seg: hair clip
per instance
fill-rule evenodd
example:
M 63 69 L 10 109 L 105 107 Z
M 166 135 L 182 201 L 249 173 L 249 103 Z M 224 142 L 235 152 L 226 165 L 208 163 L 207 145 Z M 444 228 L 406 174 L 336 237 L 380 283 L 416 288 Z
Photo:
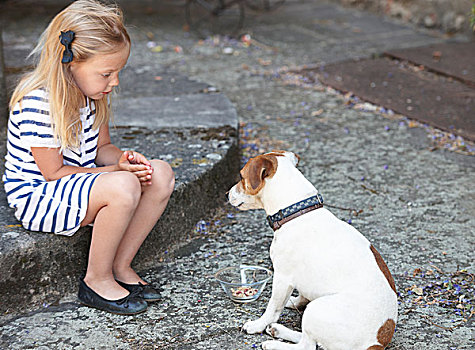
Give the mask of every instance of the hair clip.
M 71 44 L 75 37 L 75 33 L 70 30 L 65 32 L 61 31 L 61 35 L 59 36 L 60 40 L 60 43 L 65 46 L 65 48 L 63 52 L 62 63 L 69 63 L 73 61 L 73 53 L 71 48 Z

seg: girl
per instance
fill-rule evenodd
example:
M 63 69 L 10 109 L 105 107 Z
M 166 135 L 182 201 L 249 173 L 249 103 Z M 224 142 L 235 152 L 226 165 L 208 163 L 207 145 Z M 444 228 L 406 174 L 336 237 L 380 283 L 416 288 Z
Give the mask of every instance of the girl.
M 141 245 L 165 209 L 174 187 L 174 175 L 170 165 L 159 160 L 150 160 L 136 151 L 121 151 L 111 143 L 108 126 L 110 111 L 108 95 L 119 82 L 119 73 L 126 63 L 129 56 L 131 43 L 119 8 L 92 0 L 80 0 L 74 2 L 55 17 L 41 36 L 39 43 L 32 53 L 40 56 L 36 68 L 21 80 L 11 98 L 7 152 L 3 179 L 9 205 L 15 209 L 15 215 L 27 230 L 50 232 L 71 237 L 81 226 L 94 223 L 86 275 L 80 280 L 78 298 L 83 304 L 118 314 L 133 314 L 145 311 L 148 301 L 158 300 L 160 295 L 131 269 L 131 263 Z

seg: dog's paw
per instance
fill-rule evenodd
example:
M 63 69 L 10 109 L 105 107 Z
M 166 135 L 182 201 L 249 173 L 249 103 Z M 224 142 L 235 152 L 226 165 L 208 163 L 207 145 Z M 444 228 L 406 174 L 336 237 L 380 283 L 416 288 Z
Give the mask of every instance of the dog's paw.
M 286 327 L 276 323 L 272 323 L 266 327 L 266 333 L 273 337 L 274 338 L 279 338 L 280 330 Z
M 265 329 L 267 324 L 260 319 L 253 321 L 247 321 L 243 326 L 243 330 L 250 334 L 262 333 Z

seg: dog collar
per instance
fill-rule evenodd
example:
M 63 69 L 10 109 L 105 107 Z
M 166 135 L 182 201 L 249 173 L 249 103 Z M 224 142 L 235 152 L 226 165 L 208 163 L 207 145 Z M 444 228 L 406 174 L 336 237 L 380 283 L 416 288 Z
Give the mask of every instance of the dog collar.
M 267 220 L 270 227 L 275 231 L 280 228 L 283 224 L 304 214 L 319 208 L 323 207 L 323 200 L 322 195 L 318 194 L 313 196 L 280 210 L 275 214 L 267 216 Z

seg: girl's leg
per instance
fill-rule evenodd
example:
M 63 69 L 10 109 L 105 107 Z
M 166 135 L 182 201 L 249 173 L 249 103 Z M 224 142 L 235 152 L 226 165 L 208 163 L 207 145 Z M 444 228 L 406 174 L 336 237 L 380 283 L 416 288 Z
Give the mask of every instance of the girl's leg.
M 86 216 L 81 225 L 86 225 L 94 221 L 87 270 L 84 282 L 99 295 L 108 300 L 116 300 L 129 295 L 128 291 L 123 288 L 115 281 L 113 273 L 113 262 L 121 241 L 140 200 L 141 192 L 141 186 L 136 176 L 128 172 L 115 172 L 100 175 L 96 180 L 91 190 Z
M 132 261 L 143 242 L 163 213 L 174 188 L 174 174 L 172 169 L 168 163 L 158 160 L 152 160 L 151 163 L 154 169 L 152 176 L 152 185 L 142 186 L 142 194 L 138 205 L 121 241 L 116 253 L 113 265 L 113 271 L 117 280 L 130 284 L 145 283 L 135 272 L 131 267 Z

